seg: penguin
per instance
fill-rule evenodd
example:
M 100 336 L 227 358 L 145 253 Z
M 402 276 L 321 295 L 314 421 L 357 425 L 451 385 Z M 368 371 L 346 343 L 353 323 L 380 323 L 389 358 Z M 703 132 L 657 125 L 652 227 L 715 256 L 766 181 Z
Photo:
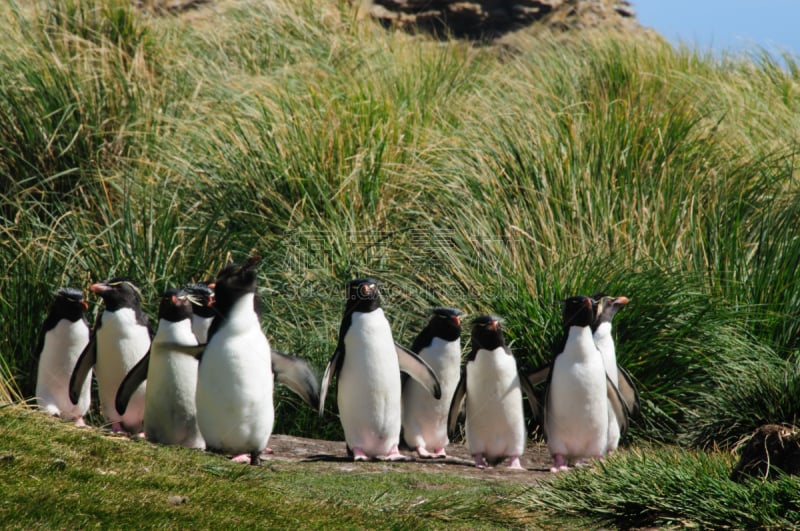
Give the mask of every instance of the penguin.
M 92 367 L 95 367 L 102 413 L 114 432 L 140 433 L 142 429 L 145 403 L 145 384 L 140 385 L 131 396 L 125 415 L 118 415 L 115 405 L 115 396 L 123 378 L 149 351 L 152 335 L 147 317 L 141 309 L 141 292 L 129 278 L 115 277 L 106 281 L 93 284 L 90 289 L 102 298 L 105 306 L 103 311 L 98 317 L 89 343 L 79 358 L 70 380 L 70 398 L 73 403 L 77 403 L 80 390 L 85 383 Z
M 396 344 L 381 305 L 377 279 L 372 278 L 350 280 L 347 285 L 347 299 L 336 348 L 325 370 L 322 381 L 320 399 L 320 416 L 324 415 L 324 403 L 331 378 L 338 377 L 337 403 L 348 450 L 357 462 L 373 458 L 396 461 L 409 459 L 398 450 L 401 427 L 401 370 L 420 383 L 438 400 L 442 395 L 438 378 L 429 365 L 413 352 Z
M 189 448 L 204 449 L 205 443 L 198 426 L 195 399 L 198 369 L 198 362 L 196 358 L 174 348 L 173 344 L 188 347 L 198 346 L 198 341 L 192 330 L 192 305 L 186 292 L 173 289 L 165 292 L 160 301 L 158 327 L 148 354 L 129 372 L 121 384 L 115 400 L 116 409 L 120 415 L 124 415 L 131 395 L 146 378 L 147 382 L 145 395 L 144 428 L 147 439 L 153 442 L 168 445 L 181 445 Z
M 592 295 L 594 318 L 591 326 L 594 342 L 602 356 L 604 365 L 608 378 L 619 391 L 620 371 L 616 358 L 614 341 L 611 332 L 611 322 L 614 316 L 623 306 L 629 302 L 626 297 L 610 297 L 600 293 Z M 618 447 L 620 439 L 624 436 L 630 413 L 633 407 L 638 407 L 638 397 L 631 382 L 631 388 L 635 395 L 629 404 L 622 392 L 625 418 L 618 418 L 613 409 L 609 407 L 609 414 L 608 437 L 606 453 L 613 453 Z M 625 376 L 625 382 L 630 381 Z
M 492 315 L 481 315 L 473 321 L 471 337 L 472 348 L 461 371 L 461 376 L 450 406 L 448 421 L 448 431 L 454 433 L 459 411 L 464 401 L 466 415 L 465 428 L 467 444 L 477 468 L 488 468 L 507 458 L 509 469 L 524 470 L 519 461 L 525 449 L 527 435 L 524 417 L 522 398 L 524 379 L 520 377 L 514 356 L 506 345 L 499 317 Z M 526 386 L 525 391 L 530 400 L 534 396 Z
M 89 409 L 91 397 L 91 370 L 87 379 L 78 390 L 76 404 L 71 401 L 69 395 L 69 378 L 79 357 L 89 342 L 90 332 L 88 321 L 85 314 L 88 306 L 80 289 L 68 287 L 58 290 L 42 327 L 40 344 L 36 386 L 36 396 L 38 407 L 51 415 L 74 421 L 76 426 L 86 426 L 83 417 Z
M 200 357 L 196 396 L 198 425 L 209 449 L 216 452 L 236 454 L 233 460 L 258 465 L 261 453 L 267 446 L 274 424 L 273 392 L 275 380 L 283 381 L 315 409 L 319 406 L 318 386 L 310 368 L 304 360 L 272 352 L 269 342 L 261 329 L 259 317 L 255 310 L 256 269 L 261 257 L 253 256 L 242 264 L 230 264 L 221 270 L 215 281 L 215 302 L 216 314 L 208 332 L 208 341 Z
M 184 290 L 187 294 L 192 305 L 191 328 L 200 345 L 207 342 L 208 332 L 216 312 L 213 307 L 214 295 L 214 282 L 200 282 L 198 283 L 191 283 L 184 286 Z
M 427 325 L 419 334 L 412 345 L 411 350 L 430 365 L 438 377 L 441 388 L 442 398 L 434 399 L 428 391 L 415 381 L 405 378 L 402 387 L 402 432 L 405 443 L 423 458 L 431 458 L 446 457 L 446 447 L 449 442 L 447 430 L 447 420 L 450 402 L 460 377 L 461 351 L 461 313 L 460 309 L 439 307 L 433 310 L 433 314 Z
M 563 313 L 564 343 L 552 360 L 546 390 L 544 410 L 544 428 L 549 450 L 554 461 L 551 471 L 555 472 L 567 469 L 569 461 L 577 461 L 587 458 L 603 458 L 607 448 L 609 423 L 609 407 L 614 408 L 614 414 L 620 419 L 625 418 L 624 406 L 616 388 L 606 374 L 602 356 L 594 342 L 591 327 L 594 317 L 594 308 L 591 298 L 584 296 L 572 296 L 565 301 Z
M 599 292 L 592 296 L 595 307 L 595 318 L 592 324 L 593 338 L 602 355 L 608 376 L 617 387 L 628 411 L 631 416 L 636 418 L 640 413 L 640 403 L 637 389 L 631 377 L 625 369 L 617 363 L 615 345 L 612 334 L 612 321 L 617 312 L 630 302 L 628 298 L 623 296 L 611 297 Z

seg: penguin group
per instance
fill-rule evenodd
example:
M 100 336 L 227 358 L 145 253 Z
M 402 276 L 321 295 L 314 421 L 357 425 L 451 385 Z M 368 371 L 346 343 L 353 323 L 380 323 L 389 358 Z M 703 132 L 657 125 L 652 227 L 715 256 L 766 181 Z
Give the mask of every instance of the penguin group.
M 230 455 L 236 461 L 257 465 L 268 448 L 275 420 L 274 383 L 284 384 L 323 417 L 328 392 L 336 378 L 336 403 L 348 454 L 356 461 L 377 460 L 399 461 L 412 459 L 400 449 L 412 450 L 421 459 L 446 458 L 449 441 L 457 436 L 462 419 L 466 444 L 477 468 L 490 468 L 506 460 L 508 469 L 520 471 L 528 436 L 524 411 L 524 396 L 543 430 L 553 461 L 552 472 L 592 458 L 601 458 L 616 450 L 632 416 L 639 413 L 638 394 L 630 377 L 617 363 L 610 321 L 629 299 L 602 295 L 568 297 L 563 307 L 563 339 L 548 365 L 528 374 L 521 370 L 505 339 L 501 318 L 488 313 L 471 320 L 470 348 L 462 364 L 462 311 L 449 307 L 436 307 L 409 349 L 397 342 L 382 306 L 378 279 L 368 277 L 349 281 L 337 342 L 320 382 L 306 359 L 273 350 L 262 328 L 256 298 L 259 256 L 227 265 L 210 281 L 168 289 L 159 299 L 157 326 L 154 332 L 142 308 L 142 294 L 130 278 L 116 277 L 90 285 L 90 291 L 102 298 L 103 308 L 90 328 L 86 315 L 88 306 L 79 288 L 58 289 L 42 330 L 36 392 L 39 408 L 82 426 L 90 404 L 92 378 L 96 378 L 100 410 L 111 430 L 139 435 L 159 444 L 178 445 Z

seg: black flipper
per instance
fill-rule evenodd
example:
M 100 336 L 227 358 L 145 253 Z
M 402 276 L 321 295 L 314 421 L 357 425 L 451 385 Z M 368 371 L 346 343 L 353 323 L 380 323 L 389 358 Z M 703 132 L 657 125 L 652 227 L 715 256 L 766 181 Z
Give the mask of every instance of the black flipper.
M 344 351 L 343 342 L 340 341 L 340 343 L 337 347 L 326 368 L 321 381 L 319 404 L 319 414 L 321 418 L 324 414 L 324 405 L 330 382 L 333 377 L 338 377 L 339 372 L 343 363 L 344 357 Z
M 400 370 L 408 375 L 430 391 L 436 400 L 441 398 L 441 387 L 437 376 L 429 364 L 412 351 L 395 343 L 395 348 L 398 358 Z
M 150 351 L 148 351 L 143 358 L 128 372 L 121 382 L 115 398 L 115 408 L 120 415 L 124 415 L 131 396 L 147 378 L 149 365 Z
M 615 385 L 607 375 L 607 395 L 610 405 L 619 425 L 620 431 L 620 439 L 624 436 L 628 428 L 628 420 L 629 414 L 628 409 L 616 385 Z
M 69 397 L 71 402 L 75 405 L 79 402 L 80 392 L 89 373 L 96 362 L 96 336 L 92 334 L 90 341 L 84 349 L 76 363 L 70 378 L 69 387 Z
M 619 375 L 618 388 L 620 394 L 632 418 L 638 418 L 641 414 L 640 402 L 638 392 L 632 379 L 628 372 L 618 365 L 618 371 Z
M 272 369 L 275 376 L 276 382 L 285 385 L 300 397 L 305 402 L 311 407 L 317 411 L 320 407 L 320 403 L 319 386 L 315 375 L 307 361 L 301 358 L 272 350 L 271 355 Z
M 466 396 L 466 385 L 467 381 L 466 366 L 462 366 L 460 378 L 457 386 L 454 392 L 451 403 L 448 416 L 448 435 L 450 439 L 455 439 L 455 431 L 462 405 Z

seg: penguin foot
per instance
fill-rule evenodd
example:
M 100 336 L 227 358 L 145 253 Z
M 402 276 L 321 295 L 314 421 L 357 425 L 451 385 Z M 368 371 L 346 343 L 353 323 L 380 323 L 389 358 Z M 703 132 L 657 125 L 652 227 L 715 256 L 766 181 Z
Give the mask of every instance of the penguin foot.
M 398 446 L 394 445 L 390 450 L 388 454 L 382 459 L 392 461 L 408 461 L 409 457 L 399 452 Z
M 83 418 L 84 417 L 77 417 L 74 421 L 74 426 L 80 428 L 85 427 L 87 426 Z
M 526 470 L 521 466 L 519 456 L 511 456 L 510 458 L 509 456 L 509 461 L 508 468 L 514 470 Z
M 567 460 L 565 458 L 563 454 L 556 454 L 552 457 L 554 457 L 554 463 L 550 470 L 552 472 L 557 472 L 564 471 L 568 470 Z
M 240 454 L 235 456 L 230 459 L 232 462 L 243 463 L 247 463 L 251 462 L 251 458 L 250 454 L 244 453 L 246 454 Z
M 123 427 L 121 422 L 115 422 L 111 424 L 111 429 L 113 433 L 122 433 L 126 431 Z
M 447 457 L 447 455 L 444 447 L 440 447 L 442 448 L 437 448 L 432 455 L 432 457 L 437 458 L 443 458 Z
M 267 447 L 265 447 L 263 451 L 260 453 L 270 455 L 274 454 L 274 452 L 271 448 Z
M 484 454 L 475 454 L 473 455 L 475 466 L 480 469 L 490 468 L 488 464 L 483 455 Z
M 353 455 L 354 461 L 368 461 L 369 457 L 364 453 L 363 449 L 355 447 L 351 449 Z
M 430 458 L 437 457 L 437 455 L 433 453 L 427 451 L 427 449 L 423 446 L 421 445 L 416 447 L 416 451 L 420 458 Z

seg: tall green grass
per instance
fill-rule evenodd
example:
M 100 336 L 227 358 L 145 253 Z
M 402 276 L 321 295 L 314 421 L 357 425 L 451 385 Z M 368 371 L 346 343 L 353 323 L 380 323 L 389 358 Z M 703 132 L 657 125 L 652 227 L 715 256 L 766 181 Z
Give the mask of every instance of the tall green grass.
M 542 38 L 518 35 L 506 49 L 393 33 L 362 19 L 345 3 L 273 2 L 267 9 L 243 3 L 166 19 L 143 15 L 124 2 L 48 1 L 24 7 L 7 0 L 0 9 L 13 22 L 0 48 L 0 213 L 2 217 L 0 300 L 4 389 L 18 387 L 25 397 L 34 391 L 36 338 L 53 288 L 66 284 L 86 288 L 91 281 L 117 274 L 130 275 L 142 286 L 151 316 L 157 294 L 166 287 L 211 276 L 228 260 L 261 253 L 260 288 L 264 327 L 274 347 L 306 356 L 321 374 L 334 346 L 343 304 L 342 285 L 352 277 L 370 274 L 383 280 L 386 310 L 398 339 L 410 344 L 432 305 L 461 306 L 470 317 L 489 311 L 503 316 L 512 347 L 526 368 L 544 363 L 560 331 L 558 301 L 571 294 L 604 291 L 627 295 L 633 301 L 615 320 L 619 359 L 639 384 L 645 415 L 633 427 L 634 440 L 681 441 L 691 445 L 731 444 L 761 421 L 792 422 L 795 409 L 792 372 L 800 337 L 797 149 L 800 129 L 800 71 L 795 57 L 715 57 L 633 35 L 595 34 Z M 310 436 L 341 437 L 333 410 L 322 421 L 282 392 L 276 430 Z M 762 397 L 741 404 L 740 396 Z

